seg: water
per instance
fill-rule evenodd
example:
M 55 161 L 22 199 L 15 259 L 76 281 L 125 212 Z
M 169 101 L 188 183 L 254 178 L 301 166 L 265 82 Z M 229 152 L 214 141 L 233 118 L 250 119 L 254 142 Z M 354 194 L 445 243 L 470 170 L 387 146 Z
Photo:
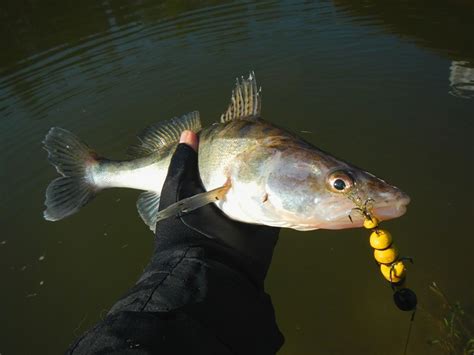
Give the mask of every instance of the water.
M 206 125 L 212 123 L 226 107 L 235 77 L 254 69 L 263 91 L 263 117 L 299 133 L 321 148 L 369 170 L 402 188 L 413 198 L 406 217 L 386 223 L 402 253 L 416 258 L 409 270 L 409 286 L 418 292 L 421 307 L 414 322 L 408 350 L 410 354 L 442 353 L 438 347 L 427 344 L 427 340 L 442 336 L 442 308 L 428 285 L 435 280 L 452 302 L 458 299 L 467 312 L 474 313 L 471 221 L 474 210 L 472 201 L 474 90 L 474 9 L 470 1 L 433 2 L 426 9 L 421 1 L 401 1 L 390 4 L 382 1 L 271 1 L 259 2 L 207 1 L 126 1 L 38 2 L 33 0 L 0 4 L 0 191 L 1 203 L 0 268 L 0 354 L 49 354 L 61 352 L 76 337 L 105 315 L 111 304 L 133 284 L 150 257 L 152 237 L 135 210 L 136 191 L 117 190 L 105 192 L 75 216 L 53 224 L 42 220 L 44 189 L 55 175 L 40 144 L 49 127 L 61 126 L 74 132 L 107 157 L 123 158 L 136 133 L 148 124 L 198 109 Z M 280 354 L 402 354 L 411 316 L 394 308 L 390 290 L 374 266 L 365 230 L 297 232 L 283 231 L 266 284 L 275 305 L 278 323 L 287 340 Z

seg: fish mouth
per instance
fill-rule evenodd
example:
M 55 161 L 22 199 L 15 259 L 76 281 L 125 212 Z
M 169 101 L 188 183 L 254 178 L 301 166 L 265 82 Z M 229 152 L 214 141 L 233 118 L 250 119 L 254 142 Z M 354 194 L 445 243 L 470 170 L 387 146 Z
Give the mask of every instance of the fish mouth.
M 344 206 L 342 214 L 337 214 L 337 218 L 328 219 L 324 221 L 319 221 L 313 226 L 304 226 L 304 228 L 292 228 L 300 230 L 323 229 L 329 229 L 336 230 L 341 229 L 363 227 L 364 217 L 362 213 L 356 212 L 352 204 Z M 386 201 L 373 204 L 370 209 L 370 213 L 380 221 L 397 218 L 405 214 L 407 206 L 410 202 L 410 198 L 406 194 L 399 192 L 397 197 L 389 201 Z
M 394 202 L 383 204 L 375 204 L 372 209 L 374 216 L 380 220 L 387 220 L 400 217 L 400 216 L 404 215 L 407 209 L 407 205 L 410 203 L 410 199 L 408 195 L 402 194 L 404 195 L 400 197 Z

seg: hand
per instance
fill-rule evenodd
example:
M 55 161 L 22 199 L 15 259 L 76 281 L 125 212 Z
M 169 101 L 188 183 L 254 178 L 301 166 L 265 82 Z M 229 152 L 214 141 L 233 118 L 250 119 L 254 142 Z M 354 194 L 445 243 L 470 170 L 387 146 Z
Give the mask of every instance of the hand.
M 211 249 L 222 247 L 233 255 L 237 254 L 240 258 L 239 263 L 252 278 L 260 283 L 264 280 L 270 264 L 274 248 L 277 241 L 280 229 L 272 227 L 242 223 L 230 219 L 219 209 L 214 204 L 210 204 L 184 215 L 170 218 L 159 222 L 156 227 L 156 236 L 157 250 L 181 243 L 205 245 Z M 184 131 L 181 136 L 180 142 L 172 158 L 164 185 L 162 190 L 159 209 L 161 210 L 180 200 L 205 191 L 199 175 L 197 150 L 198 144 L 198 137 L 192 131 Z

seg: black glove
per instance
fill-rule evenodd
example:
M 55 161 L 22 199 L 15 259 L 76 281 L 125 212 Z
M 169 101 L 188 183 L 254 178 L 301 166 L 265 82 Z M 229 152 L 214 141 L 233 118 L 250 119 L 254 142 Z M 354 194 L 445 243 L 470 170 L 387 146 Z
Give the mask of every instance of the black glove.
M 71 345 L 67 353 L 82 354 L 126 353 L 134 351 L 144 354 L 203 354 L 274 355 L 282 346 L 284 339 L 276 324 L 273 306 L 270 298 L 264 291 L 264 281 L 280 229 L 240 223 L 229 219 L 215 205 L 207 205 L 183 216 L 169 218 L 158 223 L 156 229 L 156 248 L 149 264 L 137 283 L 113 306 L 106 318 Z M 160 204 L 161 210 L 179 200 L 204 191 L 198 172 L 197 153 L 187 145 L 181 143 L 173 156 L 162 192 Z
M 274 248 L 278 239 L 280 228 L 242 223 L 230 219 L 212 203 L 186 214 L 161 221 L 156 225 L 156 252 L 167 248 L 171 245 L 184 244 L 200 245 L 204 244 L 212 249 L 221 251 L 227 249 L 227 261 L 244 272 L 255 282 L 262 285 L 270 264 Z M 172 158 L 164 185 L 161 193 L 160 206 L 161 210 L 178 201 L 205 191 L 199 175 L 197 154 L 192 148 L 185 144 L 179 144 Z

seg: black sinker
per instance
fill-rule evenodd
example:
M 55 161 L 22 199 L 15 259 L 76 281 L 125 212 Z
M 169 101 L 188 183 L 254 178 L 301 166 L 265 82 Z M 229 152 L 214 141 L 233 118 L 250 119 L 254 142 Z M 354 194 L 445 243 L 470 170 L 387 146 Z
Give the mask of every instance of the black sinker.
M 417 297 L 415 293 L 410 289 L 406 288 L 402 288 L 394 292 L 393 296 L 396 306 L 401 310 L 406 311 L 410 311 L 415 309 L 417 305 Z

